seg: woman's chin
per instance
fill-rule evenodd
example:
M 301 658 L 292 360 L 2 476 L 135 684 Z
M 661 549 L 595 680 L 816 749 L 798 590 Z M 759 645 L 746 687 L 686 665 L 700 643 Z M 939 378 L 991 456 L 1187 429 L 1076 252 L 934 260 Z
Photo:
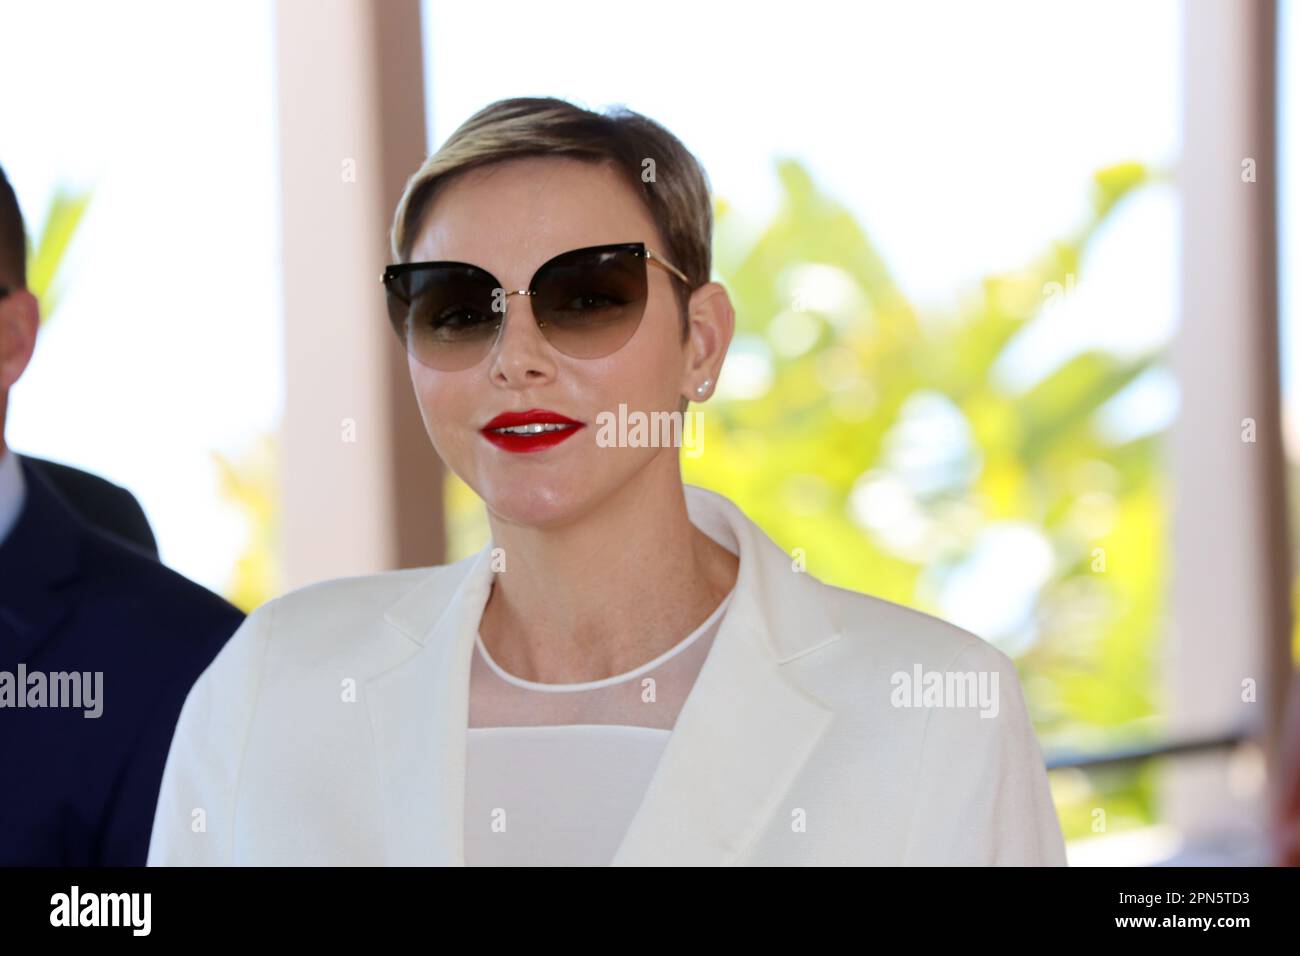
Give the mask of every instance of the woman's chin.
M 502 520 L 515 524 L 532 527 L 549 527 L 564 524 L 582 511 L 582 502 L 586 497 L 585 491 L 573 481 L 549 480 L 539 475 L 528 481 L 510 481 L 494 482 L 480 494 L 489 511 Z

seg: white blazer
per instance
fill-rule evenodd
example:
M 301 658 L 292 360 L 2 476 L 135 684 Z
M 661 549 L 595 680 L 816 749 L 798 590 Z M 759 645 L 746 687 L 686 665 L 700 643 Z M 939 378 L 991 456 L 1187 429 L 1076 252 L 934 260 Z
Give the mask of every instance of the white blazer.
M 644 797 L 612 862 L 616 865 L 841 865 L 846 864 L 1065 865 L 1064 846 L 1043 763 L 1013 662 L 993 645 L 943 620 L 875 597 L 827 585 L 802 570 L 729 499 L 689 484 L 685 494 L 691 522 L 740 557 L 735 594 Z M 163 777 L 148 857 L 148 865 L 464 865 L 463 828 L 469 670 L 477 629 L 493 580 L 491 544 L 455 564 L 325 581 L 287 593 L 252 612 L 191 689 L 178 721 Z M 902 683 L 933 672 L 998 687 L 982 706 L 955 706 L 956 697 L 926 699 Z

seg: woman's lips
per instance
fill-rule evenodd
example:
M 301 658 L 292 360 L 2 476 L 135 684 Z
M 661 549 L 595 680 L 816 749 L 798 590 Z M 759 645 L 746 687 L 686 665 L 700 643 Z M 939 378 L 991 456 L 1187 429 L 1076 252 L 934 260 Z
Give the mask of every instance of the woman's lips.
M 584 423 L 545 409 L 532 409 L 524 412 L 508 412 L 497 415 L 480 430 L 482 435 L 494 445 L 510 452 L 523 453 L 539 451 L 559 444 L 584 427 Z M 520 429 L 513 432 L 499 431 L 506 428 Z
M 484 437 L 493 444 L 507 451 L 521 453 L 538 451 L 558 444 L 577 432 L 583 426 L 579 425 L 533 434 L 515 434 L 484 431 Z

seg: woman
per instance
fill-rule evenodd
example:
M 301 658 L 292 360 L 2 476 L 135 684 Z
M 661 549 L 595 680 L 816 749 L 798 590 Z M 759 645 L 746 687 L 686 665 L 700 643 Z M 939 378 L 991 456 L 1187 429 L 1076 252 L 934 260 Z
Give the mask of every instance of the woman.
M 723 496 L 682 483 L 676 446 L 609 439 L 598 423 L 624 406 L 633 413 L 678 413 L 711 395 L 734 330 L 727 290 L 710 280 L 711 204 L 704 170 L 669 132 L 634 112 L 592 113 L 553 99 L 515 99 L 492 104 L 466 122 L 409 182 L 393 223 L 394 264 L 384 274 L 390 317 L 403 345 L 424 423 L 436 452 L 487 504 L 492 540 L 479 554 L 451 565 L 322 582 L 284 595 L 255 611 L 191 691 L 175 734 L 155 819 L 150 864 L 1063 864 L 1065 853 L 1041 758 L 1011 660 L 978 637 L 926 614 L 816 581 Z

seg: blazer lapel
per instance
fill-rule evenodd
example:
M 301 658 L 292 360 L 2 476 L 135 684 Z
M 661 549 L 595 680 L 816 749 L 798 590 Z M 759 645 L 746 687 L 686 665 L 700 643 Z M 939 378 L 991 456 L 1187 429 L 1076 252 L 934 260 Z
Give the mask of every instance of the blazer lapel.
M 367 680 L 365 695 L 375 739 L 381 790 L 385 813 L 384 833 L 387 865 L 464 865 L 463 833 L 469 669 L 474 639 L 492 584 L 489 546 L 464 562 L 468 566 L 444 611 L 430 628 L 426 625 L 447 587 L 439 573 L 432 574 L 385 613 L 385 619 L 409 639 L 413 652 L 398 664 Z
M 756 649 L 752 641 L 763 625 L 750 615 L 732 617 L 732 607 L 680 714 L 657 769 L 611 865 L 666 865 L 717 866 L 734 864 L 773 815 L 801 766 L 831 721 L 831 711 L 798 693 Z
M 614 857 L 612 865 L 727 865 L 737 861 L 777 810 L 805 760 L 830 723 L 832 711 L 797 688 L 780 669 L 787 661 L 842 636 L 824 605 L 825 594 L 817 580 L 792 569 L 788 556 L 732 503 L 716 493 L 686 485 L 687 505 L 693 523 L 741 558 L 736 591 L 698 677 L 681 710 L 658 767 Z M 365 697 L 375 738 L 385 817 L 386 862 L 392 865 L 465 865 L 463 836 L 469 671 L 478 626 L 492 586 L 491 543 L 456 567 L 435 571 L 385 613 L 386 622 L 405 636 L 402 660 L 367 679 Z
M 699 675 L 680 712 L 655 774 L 611 864 L 618 866 L 655 865 L 721 866 L 736 863 L 777 811 L 807 758 L 832 721 L 832 711 L 797 688 L 781 670 L 783 663 L 839 638 L 842 632 L 824 606 L 825 596 L 815 578 L 792 569 L 790 558 L 731 502 L 715 493 L 687 485 L 687 502 L 693 523 L 741 558 L 735 594 Z

